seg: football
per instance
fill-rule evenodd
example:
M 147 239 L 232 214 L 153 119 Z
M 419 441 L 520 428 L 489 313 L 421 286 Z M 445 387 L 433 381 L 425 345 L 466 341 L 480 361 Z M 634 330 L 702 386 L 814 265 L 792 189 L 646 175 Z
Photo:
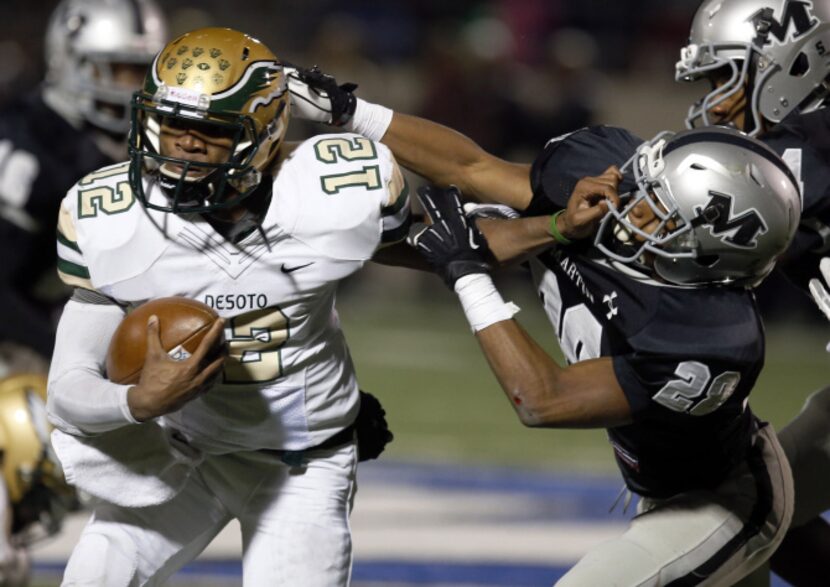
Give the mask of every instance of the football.
M 182 297 L 167 297 L 149 301 L 137 307 L 127 314 L 114 333 L 108 349 L 106 366 L 108 378 L 115 383 L 124 384 L 132 384 L 138 382 L 145 359 L 147 336 L 147 323 L 150 316 L 157 315 L 159 322 L 159 333 L 162 346 L 173 358 L 186 358 L 193 353 L 218 316 L 210 306 L 198 301 Z

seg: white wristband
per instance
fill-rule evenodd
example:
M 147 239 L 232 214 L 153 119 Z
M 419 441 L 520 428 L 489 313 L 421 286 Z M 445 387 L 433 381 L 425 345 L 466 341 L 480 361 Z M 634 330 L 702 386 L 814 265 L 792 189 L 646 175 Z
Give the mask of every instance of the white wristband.
M 370 103 L 357 97 L 355 112 L 351 120 L 346 123 L 343 128 L 348 131 L 356 133 L 375 141 L 381 141 L 391 123 L 394 111 L 381 105 Z
M 497 322 L 510 319 L 521 309 L 512 302 L 505 302 L 494 285 L 489 275 L 485 274 L 471 274 L 460 278 L 456 282 L 454 288 L 460 300 L 466 316 L 473 332 L 477 332 Z

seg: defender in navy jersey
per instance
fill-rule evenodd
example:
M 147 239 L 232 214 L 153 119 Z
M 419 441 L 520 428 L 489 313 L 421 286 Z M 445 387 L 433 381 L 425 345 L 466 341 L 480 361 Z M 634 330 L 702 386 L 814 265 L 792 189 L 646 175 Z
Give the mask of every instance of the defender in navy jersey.
M 507 222 L 482 219 L 477 223 L 498 260 L 530 256 L 537 287 L 570 365 L 562 369 L 512 319 L 516 308 L 503 302 L 488 278 L 477 244 L 475 231 L 458 211 L 461 205 L 436 188 L 422 193 L 422 203 L 436 222 L 416 243 L 459 296 L 468 318 L 499 381 L 526 426 L 608 427 L 626 484 L 645 496 L 627 534 L 593 551 L 563 578 L 560 585 L 730 585 L 762 563 L 782 539 L 791 515 L 792 493 L 789 469 L 773 432 L 754 418 L 744 402 L 763 362 L 762 332 L 748 287 L 766 276 L 796 228 L 800 205 L 793 175 L 772 151 L 736 132 L 714 131 L 705 150 L 694 152 L 700 134 L 677 136 L 670 158 L 662 159 L 665 137 L 646 144 L 625 174 L 615 168 L 629 160 L 642 142 L 625 131 L 606 127 L 587 128 L 552 140 L 533 166 L 506 161 L 488 154 L 468 138 L 446 127 L 357 99 L 330 77 L 302 68 L 288 76 L 296 115 L 345 127 L 389 146 L 399 161 L 441 186 L 453 184 L 473 200 L 505 204 L 537 215 Z M 653 189 L 666 192 L 659 180 L 667 162 L 672 164 L 680 198 L 662 208 L 650 199 L 645 180 L 654 180 Z M 744 180 L 738 203 L 728 195 L 736 192 L 715 177 L 730 177 L 730 169 Z M 681 182 L 678 178 L 685 140 L 693 146 Z M 660 240 L 677 229 L 686 231 L 672 242 L 662 253 Z M 622 201 L 617 193 L 635 189 L 639 195 Z M 595 245 L 591 240 L 602 217 L 614 219 L 601 225 Z M 545 253 L 555 242 L 568 245 Z M 705 242 L 706 255 L 694 247 Z
M 46 35 L 47 77 L 42 87 L 5 105 L 0 114 L 0 243 L 7 252 L 0 273 L 0 343 L 14 346 L 7 367 L 16 371 L 27 354 L 18 347 L 35 352 L 45 362 L 51 355 L 54 339 L 54 315 L 67 299 L 65 293 L 44 294 L 43 277 L 55 271 L 54 229 L 61 199 L 78 177 L 125 157 L 129 96 L 140 84 L 145 69 L 164 41 L 166 23 L 160 10 L 152 0 L 64 0 L 53 11 Z
M 687 126 L 730 125 L 757 136 L 783 157 L 799 180 L 803 199 L 802 220 L 796 236 L 778 266 L 798 286 L 806 290 L 811 279 L 819 275 L 819 261 L 830 252 L 830 110 L 827 106 L 830 89 L 830 60 L 826 59 L 830 40 L 830 3 L 816 0 L 706 0 L 693 17 L 689 39 L 676 66 L 676 79 L 686 82 L 706 80 L 712 89 L 688 109 Z M 798 498 L 791 531 L 772 561 L 772 568 L 795 585 L 819 584 L 829 571 L 825 565 L 830 555 L 830 526 L 818 515 L 830 508 L 830 423 L 830 386 L 811 394 L 799 415 L 779 435 L 792 466 Z
M 617 139 L 626 132 L 596 133 L 589 128 L 552 143 L 534 167 L 534 202 L 540 210 L 561 208 L 551 232 L 560 245 L 529 258 L 534 281 L 569 365 L 561 368 L 518 326 L 487 275 L 483 242 L 466 220 L 455 191 L 426 190 L 420 199 L 434 223 L 410 239 L 458 295 L 484 353 L 523 424 L 539 427 L 606 427 L 628 489 L 642 496 L 636 517 L 625 534 L 590 551 L 557 585 L 606 585 L 612 571 L 615 585 L 731 585 L 763 562 L 782 540 L 791 516 L 793 495 L 789 468 L 774 433 L 748 408 L 748 397 L 764 362 L 763 330 L 751 290 L 772 270 L 776 257 L 787 247 L 799 221 L 800 203 L 796 183 L 788 168 L 773 151 L 737 132 L 717 129 L 660 135 L 629 152 Z M 480 224 L 496 258 L 505 261 L 503 231 L 531 252 L 546 232 L 535 217 Z M 622 171 L 633 171 L 635 190 L 621 196 L 610 195 L 624 176 L 601 166 L 613 158 L 608 147 L 628 157 Z M 588 180 L 574 182 L 573 169 L 592 171 L 596 174 Z

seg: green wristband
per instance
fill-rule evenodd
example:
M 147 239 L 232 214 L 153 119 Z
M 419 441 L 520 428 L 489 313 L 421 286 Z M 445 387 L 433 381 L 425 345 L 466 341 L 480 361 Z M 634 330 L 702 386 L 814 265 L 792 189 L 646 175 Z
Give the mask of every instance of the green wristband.
M 551 216 L 549 229 L 551 234 L 554 238 L 557 243 L 564 245 L 568 245 L 572 243 L 572 241 L 565 237 L 560 232 L 557 227 L 557 218 L 566 211 L 564 209 L 555 213 Z

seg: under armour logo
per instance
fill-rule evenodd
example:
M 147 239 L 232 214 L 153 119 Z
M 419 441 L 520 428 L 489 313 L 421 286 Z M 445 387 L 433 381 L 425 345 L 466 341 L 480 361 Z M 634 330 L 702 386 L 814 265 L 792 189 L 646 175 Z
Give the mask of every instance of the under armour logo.
M 603 296 L 603 302 L 608 306 L 609 310 L 606 314 L 607 319 L 611 320 L 610 319 L 618 314 L 619 308 L 614 304 L 618 294 L 615 290 L 611 294 L 607 294 Z

